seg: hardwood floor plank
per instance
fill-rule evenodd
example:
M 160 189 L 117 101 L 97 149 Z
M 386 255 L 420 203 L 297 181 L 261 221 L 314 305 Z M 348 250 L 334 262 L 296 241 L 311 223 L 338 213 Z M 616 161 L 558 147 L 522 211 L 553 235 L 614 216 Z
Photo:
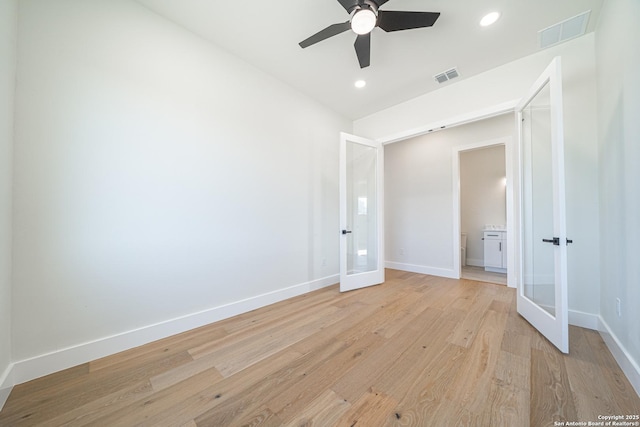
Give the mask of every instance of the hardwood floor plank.
M 474 412 L 479 412 L 479 408 L 484 405 L 487 397 L 486 390 L 488 390 L 495 371 L 500 351 L 504 328 L 508 315 L 503 313 L 487 310 L 479 326 L 476 338 L 471 346 L 455 376 L 446 396 L 451 402 L 456 402 Z M 479 390 L 485 390 L 485 393 L 480 393 Z
M 268 408 L 263 406 L 256 411 L 249 414 L 245 414 L 232 421 L 232 425 L 241 426 L 272 427 L 281 427 L 283 424 L 282 420 Z M 208 419 L 201 421 L 196 421 L 196 426 L 201 427 L 208 427 L 215 426 L 215 424 L 210 423 Z
M 479 293 L 474 297 L 465 317 L 457 326 L 454 332 L 448 341 L 452 344 L 458 345 L 462 347 L 467 347 L 471 346 L 475 338 L 478 328 L 477 326 L 483 318 L 493 301 L 493 296 L 483 293 Z
M 78 425 L 88 425 L 94 422 L 103 416 L 105 411 L 116 412 L 142 399 L 147 399 L 152 396 L 155 392 L 148 380 L 128 387 L 119 389 L 110 394 L 91 401 L 83 405 L 75 407 L 52 418 L 48 418 L 44 421 L 37 424 L 43 427 L 63 426 Z
M 400 416 L 393 420 L 387 420 L 386 425 L 420 426 L 425 425 L 446 425 L 447 420 L 434 417 L 436 409 L 439 407 L 451 385 L 455 374 L 469 349 L 446 343 L 439 353 L 425 365 L 424 369 L 412 379 L 404 398 L 400 399 L 395 411 Z
M 496 380 L 502 384 L 511 386 L 515 386 L 528 392 L 530 391 L 530 376 L 531 372 L 530 365 L 530 359 L 522 357 L 504 350 L 500 350 L 493 377 Z
M 332 390 L 328 389 L 311 402 L 305 407 L 297 413 L 295 417 L 283 425 L 287 427 L 318 426 L 324 425 L 329 426 L 334 426 L 341 417 L 351 406 L 346 400 L 335 394 Z
M 367 427 L 377 425 L 383 420 L 394 417 L 393 413 L 393 409 L 397 406 L 397 402 L 392 398 L 379 391 L 372 389 L 355 402 L 352 405 L 346 413 L 337 420 L 335 426 L 356 427 Z
M 530 425 L 535 426 L 551 425 L 555 422 L 565 423 L 578 420 L 577 413 L 570 388 L 568 376 L 562 355 L 557 350 L 552 352 L 544 350 L 532 349 L 531 354 L 531 380 Z
M 154 376 L 150 377 L 150 383 L 155 391 L 159 391 L 206 371 L 208 371 L 212 383 L 220 381 L 223 377 L 215 367 L 215 361 L 210 358 L 207 357 L 187 362 L 180 366 Z
M 513 384 L 509 384 L 499 381 L 492 381 L 488 395 L 487 402 L 482 411 L 482 415 L 478 420 L 478 425 L 487 426 L 508 426 L 529 427 L 529 391 L 521 388 Z
M 522 334 L 513 330 L 505 329 L 501 345 L 501 349 L 515 355 L 528 359 L 530 359 L 531 349 L 531 335 L 522 335 Z M 513 318 L 509 316 L 507 322 L 507 323 L 511 322 Z

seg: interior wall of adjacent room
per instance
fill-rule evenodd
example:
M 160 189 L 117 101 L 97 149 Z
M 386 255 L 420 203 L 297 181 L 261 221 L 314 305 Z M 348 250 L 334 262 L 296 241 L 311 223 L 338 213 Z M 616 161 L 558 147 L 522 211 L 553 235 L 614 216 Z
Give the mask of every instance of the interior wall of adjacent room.
M 484 259 L 483 230 L 486 225 L 506 225 L 506 190 L 505 145 L 500 145 L 460 152 L 460 213 L 461 231 L 467 233 L 466 257 L 468 265 L 484 266 Z
M 12 171 L 15 79 L 17 35 L 17 0 L 0 0 L 0 7 L 0 408 L 2 407 L 10 389 L 6 384 L 12 358 L 11 353 L 11 329 L 12 295 L 11 269 L 12 237 Z
M 396 264 L 396 268 L 417 269 L 454 275 L 453 244 L 452 238 L 454 225 L 453 185 L 457 185 L 457 177 L 453 177 L 453 148 L 514 135 L 515 122 L 512 113 L 497 117 L 428 134 L 385 146 L 385 223 L 386 261 Z
M 354 124 L 354 132 L 366 137 L 383 139 L 391 135 L 396 135 L 453 117 L 463 116 L 521 98 L 555 56 L 561 56 L 563 76 L 567 225 L 568 234 L 574 241 L 568 252 L 569 308 L 574 311 L 590 314 L 592 319 L 600 311 L 600 258 L 599 233 L 595 231 L 599 226 L 598 169 L 597 116 L 595 50 L 594 33 L 586 35 L 496 68 L 476 76 L 452 83 L 438 90 L 358 120 Z M 438 259 L 438 263 L 444 265 L 448 263 L 445 252 Z M 442 189 L 442 198 L 445 190 L 450 192 L 450 186 Z M 438 168 L 447 166 L 434 165 Z M 400 142 L 391 145 L 406 143 Z
M 600 215 L 600 233 L 602 237 L 600 252 L 601 273 L 600 314 L 630 359 L 635 363 L 636 377 L 640 379 L 640 313 L 636 304 L 640 299 L 640 172 L 638 165 L 640 157 L 640 84 L 640 55 L 637 42 L 640 38 L 638 23 L 640 19 L 640 3 L 635 0 L 606 0 L 604 4 L 596 34 L 596 49 L 598 69 L 598 90 L 599 120 L 598 139 L 600 163 L 600 186 L 601 192 Z M 621 314 L 617 314 L 616 299 L 621 300 Z
M 22 0 L 19 11 L 17 106 L 16 110 L 13 345 L 15 359 L 23 360 L 166 322 L 338 274 L 338 132 L 351 130 L 352 123 L 266 74 L 141 6 L 131 1 L 88 2 L 80 0 Z

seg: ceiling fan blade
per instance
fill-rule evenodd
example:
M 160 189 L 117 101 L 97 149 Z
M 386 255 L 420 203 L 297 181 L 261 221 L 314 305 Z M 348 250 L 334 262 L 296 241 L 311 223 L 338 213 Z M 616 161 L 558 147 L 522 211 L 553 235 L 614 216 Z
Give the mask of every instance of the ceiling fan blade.
M 348 21 L 343 23 L 333 24 L 299 43 L 302 48 L 305 48 L 326 39 L 341 33 L 350 29 L 351 27 L 350 22 Z
M 358 6 L 358 0 L 338 0 L 339 3 L 343 6 L 345 10 L 349 13 L 354 9 L 357 4 Z
M 387 2 L 389 0 L 372 0 L 372 2 L 376 4 L 378 8 Z
M 360 66 L 362 68 L 368 67 L 370 64 L 370 44 L 371 38 L 369 33 L 363 35 L 359 35 L 356 39 L 354 45 Z
M 398 11 L 379 11 L 378 16 L 378 21 L 377 26 L 387 32 L 418 28 L 429 27 L 433 25 L 441 14 L 434 12 L 420 12 Z

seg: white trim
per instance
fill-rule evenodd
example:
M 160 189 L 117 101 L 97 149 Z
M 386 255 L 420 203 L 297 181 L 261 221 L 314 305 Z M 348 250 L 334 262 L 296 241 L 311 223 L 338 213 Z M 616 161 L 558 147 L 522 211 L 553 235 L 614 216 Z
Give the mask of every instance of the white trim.
M 5 373 L 7 386 L 11 386 L 22 383 L 62 370 L 161 339 L 281 301 L 338 283 L 338 274 L 327 277 L 296 285 L 252 297 L 158 323 L 96 340 L 80 344 L 20 361 L 14 362 L 9 373 Z M 1 392 L 4 393 L 4 384 Z
M 460 254 L 461 210 L 460 191 L 460 153 L 495 146 L 504 146 L 505 154 L 505 169 L 507 184 L 505 198 L 506 196 L 507 242 L 507 259 L 508 263 L 507 268 L 504 272 L 512 272 L 507 277 L 507 285 L 513 289 L 517 286 L 515 270 L 516 248 L 513 237 L 516 229 L 514 223 L 515 211 L 514 182 L 516 169 L 513 160 L 513 140 L 512 136 L 505 136 L 495 139 L 477 142 L 452 148 L 453 210 L 454 219 L 453 224 L 453 270 L 460 272 L 453 278 L 460 278 L 461 265 Z
M 568 309 L 568 321 L 570 325 L 576 326 L 588 329 L 595 330 L 599 330 L 599 315 L 591 313 Z
M 466 263 L 467 266 L 471 266 L 480 267 L 484 268 L 484 259 L 467 258 Z
M 459 278 L 455 271 L 451 269 L 446 269 L 442 268 L 411 264 L 394 262 L 390 261 L 385 261 L 386 268 L 416 273 L 449 278 L 455 279 L 459 279 Z
M 614 333 L 605 321 L 602 316 L 598 316 L 599 322 L 599 331 L 601 336 L 623 372 L 635 390 L 638 396 L 640 397 L 640 367 Z
M 507 113 L 512 113 L 519 100 L 513 100 L 482 109 L 466 113 L 421 126 L 376 139 L 384 145 L 393 143 L 436 131 L 461 125 L 498 116 Z
M 12 362 L 5 370 L 0 377 L 0 409 L 1 411 L 14 385 L 13 376 L 13 368 L 14 364 Z

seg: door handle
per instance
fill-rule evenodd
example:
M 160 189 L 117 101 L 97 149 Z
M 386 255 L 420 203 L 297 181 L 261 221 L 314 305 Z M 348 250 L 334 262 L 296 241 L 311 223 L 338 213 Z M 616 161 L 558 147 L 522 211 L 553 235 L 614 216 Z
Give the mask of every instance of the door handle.
M 542 239 L 543 242 L 550 243 L 554 243 L 552 244 L 558 246 L 560 245 L 560 241 L 559 237 L 553 237 L 553 239 Z
M 344 235 L 352 233 L 352 231 L 350 230 L 342 230 L 342 234 Z

